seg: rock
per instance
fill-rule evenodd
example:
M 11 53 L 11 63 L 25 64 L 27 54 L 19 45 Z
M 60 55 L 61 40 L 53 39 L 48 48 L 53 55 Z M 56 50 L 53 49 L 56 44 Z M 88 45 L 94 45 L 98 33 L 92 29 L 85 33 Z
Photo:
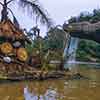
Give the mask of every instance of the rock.
M 17 48 L 21 46 L 21 43 L 19 41 L 15 41 L 13 44 L 14 47 Z
M 10 57 L 3 57 L 3 61 L 7 63 L 11 63 L 11 61 L 12 61 Z

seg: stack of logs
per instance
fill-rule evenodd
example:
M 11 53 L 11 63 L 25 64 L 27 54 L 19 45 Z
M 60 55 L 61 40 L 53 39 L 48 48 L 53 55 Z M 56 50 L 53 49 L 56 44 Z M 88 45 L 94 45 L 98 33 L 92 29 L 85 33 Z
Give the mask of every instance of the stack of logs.
M 26 62 L 28 58 L 28 54 L 26 49 L 25 48 L 25 42 L 26 38 L 24 34 L 21 30 L 16 28 L 13 23 L 9 20 L 7 20 L 0 23 L 0 38 L 2 41 L 0 44 L 0 53 L 2 58 L 3 56 L 3 60 L 8 63 L 10 63 L 12 60 L 12 58 L 16 59 L 15 58 L 22 62 Z
M 37 56 L 35 56 L 35 57 L 31 55 L 30 57 L 29 55 L 26 48 L 25 49 L 25 44 L 27 43 L 31 43 L 31 41 L 29 39 L 20 28 L 18 28 L 10 21 L 12 20 L 7 19 L 9 20 L 6 20 L 0 23 L 0 56 L 1 60 L 9 64 L 11 64 L 11 62 L 15 62 L 19 64 L 30 64 L 32 66 L 38 63 L 37 60 L 39 60 Z

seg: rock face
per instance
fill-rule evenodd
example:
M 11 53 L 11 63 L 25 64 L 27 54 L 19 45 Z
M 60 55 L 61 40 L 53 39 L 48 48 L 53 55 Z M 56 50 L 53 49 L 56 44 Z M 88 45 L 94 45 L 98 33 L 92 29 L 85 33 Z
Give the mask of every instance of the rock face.
M 100 30 L 100 22 L 94 23 L 92 24 L 86 21 L 82 22 L 74 23 L 68 24 L 64 24 L 63 26 L 64 30 L 68 31 L 69 32 L 78 32 L 83 31 L 84 33 L 97 32 L 95 31 Z
M 69 34 L 73 37 L 77 37 L 85 39 L 93 40 L 99 43 L 100 43 L 100 33 L 99 35 L 100 29 L 100 22 L 94 23 L 92 24 L 88 22 L 84 21 L 84 22 L 75 23 L 67 24 L 63 24 L 63 28 L 66 32 L 71 33 Z

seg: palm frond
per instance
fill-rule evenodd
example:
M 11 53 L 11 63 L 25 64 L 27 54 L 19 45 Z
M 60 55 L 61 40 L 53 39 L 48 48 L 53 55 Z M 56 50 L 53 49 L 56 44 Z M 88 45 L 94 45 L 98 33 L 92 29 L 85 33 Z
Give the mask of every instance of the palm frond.
M 38 20 L 43 24 L 45 24 L 49 27 L 53 25 L 51 18 L 47 17 L 49 16 L 46 10 L 45 10 L 41 7 L 37 1 L 38 0 L 33 1 L 33 0 L 28 1 L 30 0 L 19 0 L 20 7 L 24 8 L 26 11 L 26 8 L 28 12 L 33 16 L 39 17 L 38 18 Z

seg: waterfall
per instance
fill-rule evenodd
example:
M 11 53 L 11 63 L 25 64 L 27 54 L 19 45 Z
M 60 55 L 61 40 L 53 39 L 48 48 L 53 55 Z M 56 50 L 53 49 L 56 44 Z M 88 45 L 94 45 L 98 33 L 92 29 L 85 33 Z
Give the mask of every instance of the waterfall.
M 70 66 L 68 65 L 72 65 L 71 64 L 76 62 L 76 52 L 78 45 L 78 43 L 79 39 L 74 37 L 70 37 L 69 43 L 67 44 L 65 49 L 64 53 L 66 60 L 64 66 L 65 68 Z M 66 56 L 67 56 L 67 57 L 66 58 Z
M 71 38 L 68 50 L 68 57 L 69 55 L 68 60 L 67 62 L 70 63 L 74 63 L 76 60 L 76 52 L 78 45 L 78 43 L 79 39 L 77 38 L 71 37 Z

